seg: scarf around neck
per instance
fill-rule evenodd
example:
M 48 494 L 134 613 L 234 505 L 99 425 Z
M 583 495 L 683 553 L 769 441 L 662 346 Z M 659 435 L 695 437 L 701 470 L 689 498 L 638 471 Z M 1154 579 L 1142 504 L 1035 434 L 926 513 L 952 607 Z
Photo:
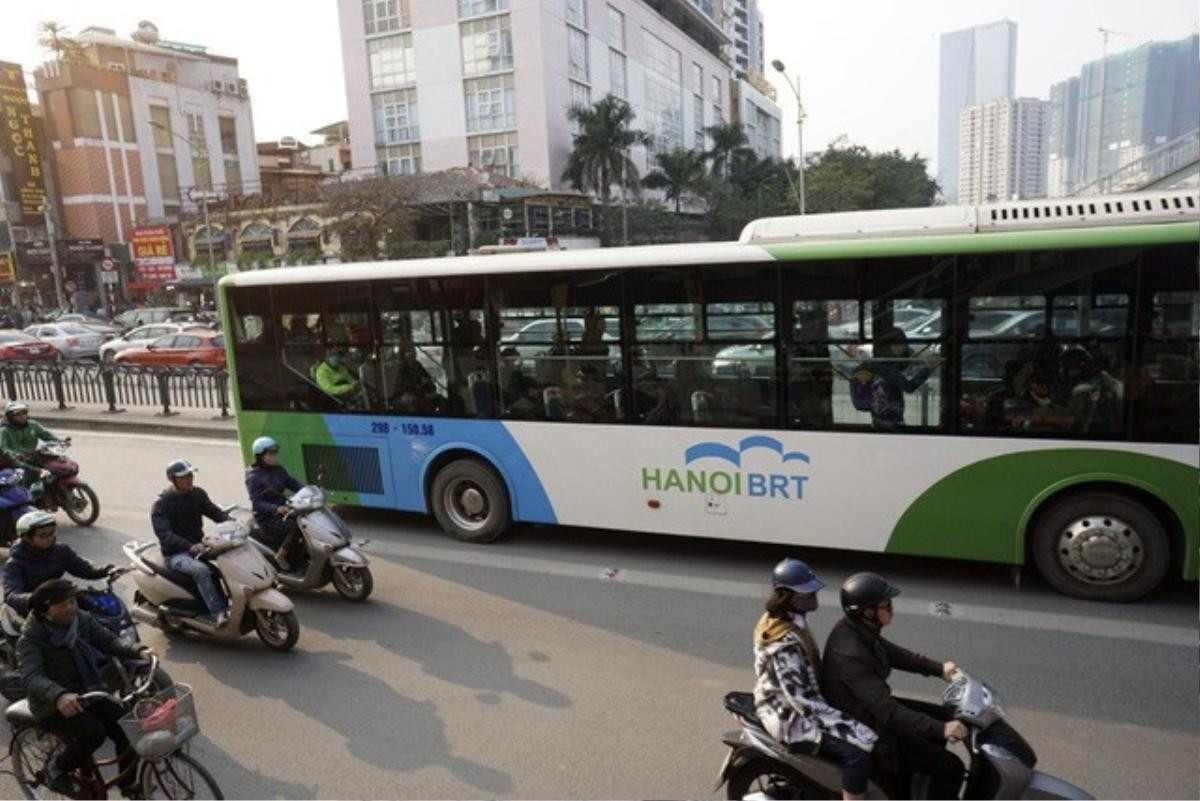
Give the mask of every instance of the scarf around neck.
M 100 670 L 105 654 L 79 635 L 80 617 L 81 613 L 77 612 L 69 626 L 61 626 L 48 620 L 44 620 L 52 645 L 70 650 L 85 687 L 90 688 L 103 686 Z

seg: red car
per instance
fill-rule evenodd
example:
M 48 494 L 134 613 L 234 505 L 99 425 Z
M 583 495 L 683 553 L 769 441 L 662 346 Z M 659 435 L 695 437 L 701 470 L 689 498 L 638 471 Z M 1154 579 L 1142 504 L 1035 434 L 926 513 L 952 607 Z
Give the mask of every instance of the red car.
M 60 355 L 58 350 L 54 345 L 17 330 L 1 330 L 0 335 L 0 360 L 7 361 L 56 361 Z
M 118 364 L 129 364 L 149 366 L 204 366 L 225 368 L 226 362 L 225 340 L 221 331 L 187 330 L 178 333 L 160 337 L 146 346 L 130 348 L 117 354 L 113 360 Z

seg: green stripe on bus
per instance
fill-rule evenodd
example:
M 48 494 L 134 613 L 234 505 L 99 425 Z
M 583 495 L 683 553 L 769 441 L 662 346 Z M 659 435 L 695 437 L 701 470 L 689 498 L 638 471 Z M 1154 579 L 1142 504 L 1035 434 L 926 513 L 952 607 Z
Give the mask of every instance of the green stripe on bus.
M 1182 574 L 1186 579 L 1197 579 L 1197 548 L 1200 543 L 1200 505 L 1196 502 L 1200 470 L 1172 460 L 1131 452 L 1096 449 L 1048 449 L 1008 454 L 973 463 L 941 479 L 910 505 L 893 530 L 886 548 L 887 552 L 1022 564 L 1025 560 L 1025 533 L 1031 518 L 1045 500 L 1065 488 L 1091 482 L 1116 483 L 1140 489 L 1160 499 L 1180 520 L 1186 544 Z
M 1086 229 L 1055 229 L 1028 231 L 1008 231 L 955 235 L 847 240 L 833 240 L 763 245 L 764 249 L 779 261 L 792 261 L 841 258 L 866 258 L 996 252 L 1016 250 L 1046 250 L 1094 247 L 1134 247 L 1161 244 L 1183 244 L 1200 241 L 1200 222 L 1181 222 L 1149 225 L 1097 227 Z
M 314 445 L 337 446 L 335 437 L 330 433 L 322 415 L 314 413 L 241 411 L 238 417 L 239 440 L 245 464 L 252 464 L 251 444 L 257 437 L 265 435 L 275 438 L 280 444 L 279 461 L 293 475 L 301 479 L 305 483 L 319 484 L 316 476 L 308 476 L 304 467 L 302 445 Z M 332 502 L 350 505 L 360 505 L 358 493 L 351 491 L 326 489 L 326 496 Z

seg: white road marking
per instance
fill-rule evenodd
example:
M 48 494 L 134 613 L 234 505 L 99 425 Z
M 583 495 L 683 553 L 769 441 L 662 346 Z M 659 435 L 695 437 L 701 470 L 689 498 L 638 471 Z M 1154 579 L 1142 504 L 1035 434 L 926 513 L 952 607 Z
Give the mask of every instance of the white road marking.
M 612 567 L 608 565 L 575 563 L 506 554 L 493 548 L 471 549 L 452 546 L 442 547 L 373 540 L 366 550 L 402 559 L 407 558 L 548 575 L 590 581 L 682 591 L 737 598 L 763 599 L 763 584 Z M 1197 640 L 1196 629 L 1190 628 L 1003 607 L 952 603 L 949 615 L 938 614 L 936 599 L 900 596 L 894 602 L 898 612 L 908 615 L 930 617 L 949 623 L 967 622 L 1195 648 Z M 825 589 L 818 594 L 821 604 L 836 609 L 839 602 L 836 589 Z

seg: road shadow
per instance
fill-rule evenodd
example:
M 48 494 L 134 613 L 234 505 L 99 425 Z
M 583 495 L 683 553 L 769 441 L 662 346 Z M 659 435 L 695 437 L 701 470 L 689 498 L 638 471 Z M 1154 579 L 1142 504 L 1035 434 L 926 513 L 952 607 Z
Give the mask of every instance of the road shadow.
M 316 787 L 298 783 L 277 780 L 260 772 L 249 770 L 202 733 L 189 743 L 190 753 L 206 767 L 216 780 L 227 798 L 271 798 L 275 799 L 318 798 L 318 792 Z M 280 765 L 285 768 L 292 763 L 286 757 L 279 760 Z
M 406 772 L 430 766 L 442 766 L 460 781 L 480 790 L 483 795 L 498 796 L 512 791 L 512 777 L 496 769 L 451 754 L 442 721 L 433 702 L 416 700 L 397 693 L 389 684 L 352 666 L 350 654 L 334 651 L 307 651 L 298 649 L 285 655 L 263 653 L 261 648 L 240 648 L 238 643 L 172 637 L 163 652 L 167 662 L 194 664 L 220 682 L 250 696 L 281 700 L 300 713 L 339 733 L 353 757 L 390 772 Z M 263 677 L 263 660 L 278 659 L 280 668 Z M 237 793 L 231 797 L 260 797 L 259 792 Z M 315 797 L 314 792 L 306 791 L 289 797 Z M 283 759 L 284 763 L 294 762 L 294 757 Z M 341 688 L 341 692 L 331 692 L 329 688 Z
M 563 709 L 571 706 L 570 699 L 555 689 L 517 675 L 512 657 L 500 642 L 479 640 L 458 626 L 404 607 L 377 600 L 370 600 L 364 604 L 349 604 L 330 592 L 293 593 L 294 601 L 305 626 L 337 638 L 347 638 L 378 644 L 397 656 L 420 665 L 423 673 L 476 692 L 477 701 L 491 705 L 500 704 L 505 694 L 546 708 Z M 550 658 L 543 653 L 533 651 L 528 657 L 529 661 L 544 662 Z

